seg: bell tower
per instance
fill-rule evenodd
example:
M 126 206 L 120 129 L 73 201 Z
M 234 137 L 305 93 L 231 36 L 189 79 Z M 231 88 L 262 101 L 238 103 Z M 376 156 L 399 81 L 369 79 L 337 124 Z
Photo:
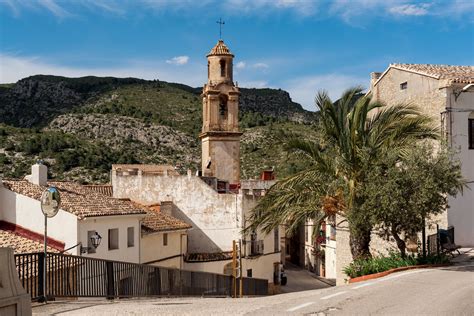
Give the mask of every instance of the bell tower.
M 238 109 L 240 90 L 233 84 L 233 60 L 234 56 L 222 40 L 219 40 L 207 56 L 208 62 L 208 82 L 204 85 L 202 94 L 203 106 L 203 119 L 202 132 L 199 136 L 202 143 L 202 174 L 205 176 L 210 176 L 227 181 L 231 184 L 235 184 L 240 182 L 240 137 L 242 134 L 239 130 Z

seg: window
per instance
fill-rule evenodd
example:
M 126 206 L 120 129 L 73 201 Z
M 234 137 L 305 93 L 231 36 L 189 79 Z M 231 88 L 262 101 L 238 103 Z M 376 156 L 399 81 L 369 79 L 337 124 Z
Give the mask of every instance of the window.
M 109 229 L 108 232 L 108 249 L 110 250 L 119 249 L 119 231 L 116 227 L 115 229 Z
M 168 244 L 168 235 L 169 234 L 165 233 L 163 235 L 163 246 L 167 246 Z
M 134 227 L 128 227 L 127 230 L 127 246 L 130 247 L 134 247 Z
M 220 60 L 220 65 L 221 77 L 225 77 L 226 63 L 224 60 Z
M 474 112 L 472 113 L 471 113 L 469 117 L 473 117 L 468 119 L 468 135 L 469 149 L 474 149 L 474 116 Z
M 252 276 L 252 269 L 247 269 L 247 277 L 251 278 Z
M 279 227 L 276 227 L 274 230 L 274 252 L 279 252 L 280 250 L 279 232 Z
M 219 100 L 219 113 L 221 117 L 221 118 L 226 119 L 228 110 L 227 103 L 227 101 L 225 97 L 220 97 Z
M 96 234 L 96 231 L 94 230 L 92 231 L 88 231 L 87 234 L 87 253 L 96 253 L 96 248 L 93 246 L 91 238 L 92 237 Z
M 404 90 L 407 89 L 407 82 L 404 82 L 400 84 L 400 90 Z

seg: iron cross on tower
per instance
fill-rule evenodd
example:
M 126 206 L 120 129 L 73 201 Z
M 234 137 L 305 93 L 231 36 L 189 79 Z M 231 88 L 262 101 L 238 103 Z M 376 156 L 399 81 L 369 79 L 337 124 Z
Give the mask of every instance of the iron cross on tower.
M 219 39 L 222 39 L 222 27 L 225 23 L 225 21 L 222 21 L 221 17 L 218 22 L 217 20 L 216 23 L 219 24 Z

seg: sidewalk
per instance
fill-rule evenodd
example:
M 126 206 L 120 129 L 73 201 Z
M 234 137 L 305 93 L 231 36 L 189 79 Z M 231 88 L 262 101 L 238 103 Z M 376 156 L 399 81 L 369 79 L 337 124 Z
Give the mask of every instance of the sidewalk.
M 459 248 L 460 256 L 456 251 L 455 256 L 452 260 L 453 263 L 455 264 L 459 264 L 470 263 L 468 262 L 474 263 L 474 248 L 461 248 L 460 250 Z

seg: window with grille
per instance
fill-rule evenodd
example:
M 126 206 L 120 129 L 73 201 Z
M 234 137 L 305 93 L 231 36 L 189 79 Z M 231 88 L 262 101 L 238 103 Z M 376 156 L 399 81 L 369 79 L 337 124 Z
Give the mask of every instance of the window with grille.
M 134 227 L 128 227 L 127 230 L 127 246 L 130 247 L 134 247 Z
M 110 250 L 119 249 L 119 232 L 118 228 L 113 228 L 115 229 L 109 229 L 108 232 L 108 249 Z

